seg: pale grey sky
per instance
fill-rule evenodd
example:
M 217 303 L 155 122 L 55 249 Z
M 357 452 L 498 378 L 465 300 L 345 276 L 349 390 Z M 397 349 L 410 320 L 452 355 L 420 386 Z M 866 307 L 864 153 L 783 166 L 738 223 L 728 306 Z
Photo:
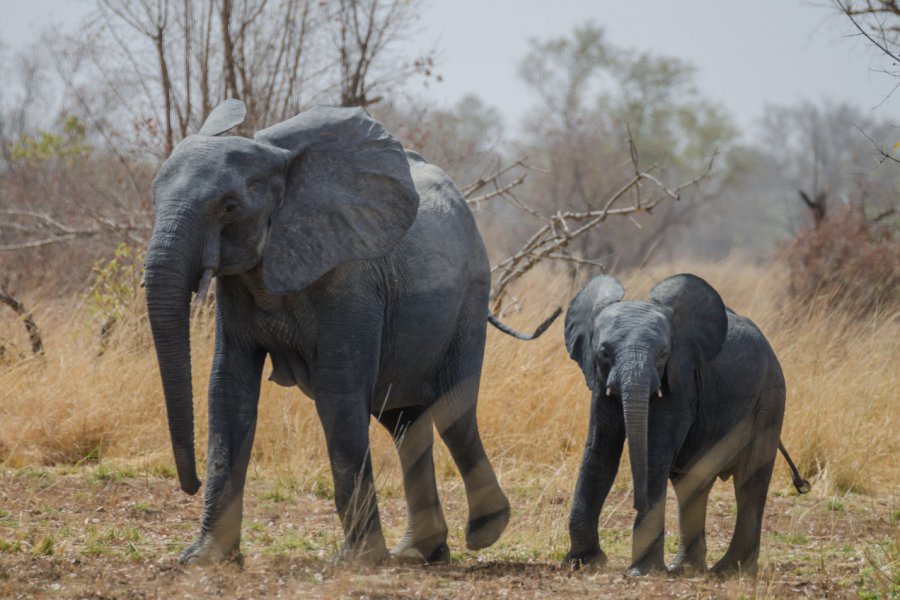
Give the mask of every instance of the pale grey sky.
M 897 81 L 877 71 L 884 61 L 859 39 L 849 37 L 851 26 L 824 0 L 645 0 L 626 2 L 619 0 L 432 0 L 423 15 L 416 46 L 425 47 L 437 41 L 441 56 L 436 71 L 444 77 L 442 83 L 432 83 L 422 94 L 448 106 L 469 92 L 502 111 L 508 128 L 514 130 L 534 99 L 518 78 L 518 61 L 527 53 L 529 38 L 548 38 L 569 34 L 574 26 L 592 20 L 606 29 L 609 40 L 618 46 L 680 58 L 696 67 L 698 87 L 703 94 L 726 109 L 750 137 L 765 104 L 795 104 L 803 100 L 848 102 L 878 118 L 900 121 L 900 92 L 887 98 Z M 55 22 L 75 26 L 82 15 L 93 7 L 93 0 L 0 0 L 0 41 L 10 49 L 22 48 L 44 24 Z

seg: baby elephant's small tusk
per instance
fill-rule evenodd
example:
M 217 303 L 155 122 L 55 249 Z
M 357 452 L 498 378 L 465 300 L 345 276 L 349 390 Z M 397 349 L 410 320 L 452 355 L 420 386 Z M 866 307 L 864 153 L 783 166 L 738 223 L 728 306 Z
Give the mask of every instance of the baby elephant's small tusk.
M 611 387 L 607 387 L 606 391 L 606 395 L 611 397 L 612 393 Z
M 205 301 L 212 277 L 213 277 L 213 269 L 207 268 L 203 272 L 198 285 L 197 295 L 195 300 L 197 305 L 202 305 Z
M 658 397 L 661 398 L 663 397 L 663 393 L 661 389 L 658 389 L 657 392 Z

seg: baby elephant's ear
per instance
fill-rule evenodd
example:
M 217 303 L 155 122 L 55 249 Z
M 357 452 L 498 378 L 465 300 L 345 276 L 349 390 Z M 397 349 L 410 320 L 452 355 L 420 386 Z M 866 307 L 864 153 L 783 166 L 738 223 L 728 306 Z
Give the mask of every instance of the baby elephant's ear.
M 198 133 L 207 136 L 217 136 L 239 125 L 244 121 L 246 114 L 246 107 L 242 101 L 234 99 L 226 99 L 215 108 L 209 115 Z
M 412 178 L 409 162 L 401 145 L 376 121 L 363 110 L 319 106 L 257 133 L 255 139 L 284 150 L 287 163 L 283 205 L 272 218 L 268 239 L 263 254 L 263 277 L 268 290 L 277 295 L 301 290 L 335 267 L 348 261 L 377 258 L 385 255 L 402 239 L 415 220 L 419 204 L 419 197 Z
M 592 338 L 593 318 L 609 305 L 619 301 L 624 297 L 625 290 L 613 276 L 601 275 L 591 279 L 572 301 L 566 314 L 565 327 L 566 346 L 570 357 L 579 364 L 584 374 L 587 386 L 592 390 L 596 390 L 595 370 L 591 344 Z
M 651 289 L 649 295 L 651 301 L 661 307 L 669 318 L 671 326 L 671 345 L 666 373 L 671 389 L 684 391 L 691 380 L 693 371 L 703 363 L 712 360 L 720 351 L 724 343 L 727 331 L 727 316 L 725 307 L 719 294 L 705 280 L 690 274 L 679 274 L 665 279 Z

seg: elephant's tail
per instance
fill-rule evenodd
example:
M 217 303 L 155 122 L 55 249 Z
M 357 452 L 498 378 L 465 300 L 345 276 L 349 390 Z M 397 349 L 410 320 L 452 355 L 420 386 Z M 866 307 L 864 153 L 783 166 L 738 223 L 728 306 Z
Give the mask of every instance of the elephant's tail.
M 799 494 L 806 494 L 811 490 L 811 486 L 809 482 L 801 477 L 798 470 L 781 441 L 779 441 L 779 445 L 778 447 L 788 464 L 792 474 L 792 482 L 794 486 Z
M 520 333 L 501 322 L 495 315 L 488 313 L 488 322 L 504 333 L 516 338 L 527 341 L 534 340 L 544 333 L 562 312 L 562 308 L 557 308 L 551 316 L 539 325 L 532 335 Z

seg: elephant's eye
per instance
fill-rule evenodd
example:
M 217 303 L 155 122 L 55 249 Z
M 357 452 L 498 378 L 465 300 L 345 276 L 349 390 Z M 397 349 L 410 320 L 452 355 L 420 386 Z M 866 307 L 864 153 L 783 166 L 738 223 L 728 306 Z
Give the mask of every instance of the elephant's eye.
M 658 358 L 657 356 L 657 361 L 660 365 L 666 362 L 668 357 L 668 350 L 664 347 L 659 353 Z
M 241 205 L 236 199 L 230 198 L 223 202 L 220 208 L 220 215 L 223 220 L 228 221 L 234 218 L 237 214 Z
M 598 355 L 601 361 L 607 364 L 611 363 L 611 356 L 608 349 L 605 345 L 600 347 Z

